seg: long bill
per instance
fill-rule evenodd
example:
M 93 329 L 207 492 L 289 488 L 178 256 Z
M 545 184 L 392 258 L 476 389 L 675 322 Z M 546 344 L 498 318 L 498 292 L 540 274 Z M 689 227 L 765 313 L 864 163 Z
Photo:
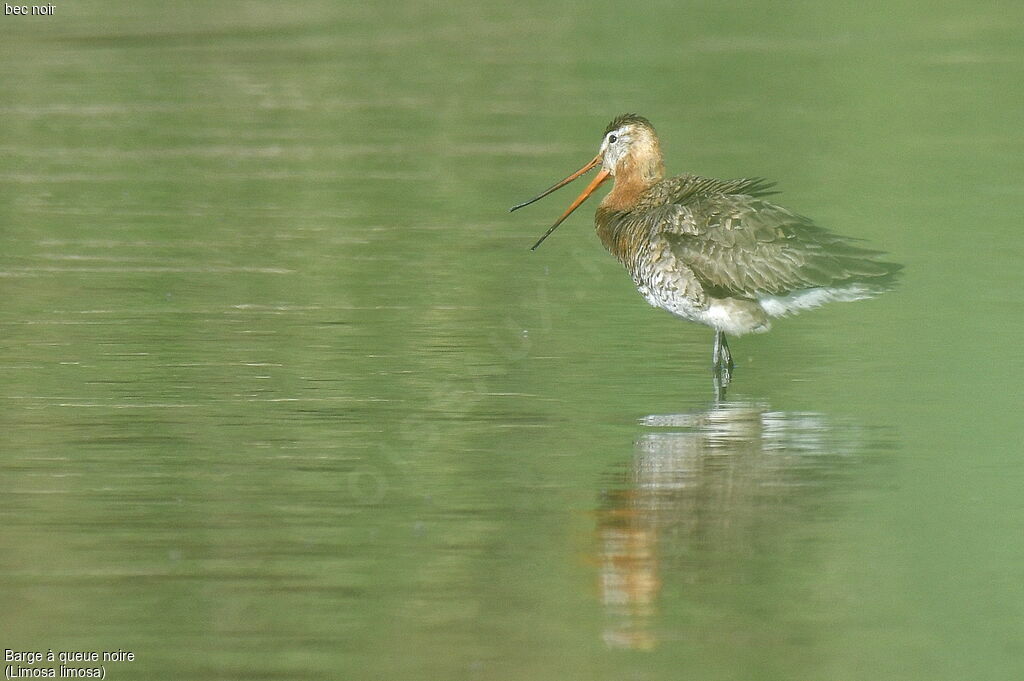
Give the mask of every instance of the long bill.
M 598 174 L 582 193 L 578 196 L 568 208 L 531 248 L 531 251 L 536 250 L 547 237 L 575 210 L 610 176 L 609 172 L 602 168 Z
M 508 212 L 512 212 L 535 202 L 545 197 L 586 173 L 601 162 L 601 155 L 599 154 L 584 166 L 567 177 L 553 185 L 538 195 L 531 199 L 516 205 L 510 208 Z
M 534 250 L 576 209 L 611 175 L 603 167 L 596 177 L 573 202 L 569 207 L 543 235 L 537 241 L 530 250 Z M 517 205 L 509 210 L 513 211 L 530 204 L 548 195 L 576 179 L 601 163 L 602 158 L 599 153 L 594 159 L 578 170 L 532 199 Z

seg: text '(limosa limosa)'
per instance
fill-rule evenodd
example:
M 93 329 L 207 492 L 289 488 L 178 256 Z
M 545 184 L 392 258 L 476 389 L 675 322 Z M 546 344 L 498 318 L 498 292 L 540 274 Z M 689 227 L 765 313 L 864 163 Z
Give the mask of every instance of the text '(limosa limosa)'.
M 773 185 L 760 178 L 722 180 L 686 174 L 666 179 L 660 142 L 650 121 L 633 113 L 616 117 L 605 130 L 598 154 L 586 165 L 532 199 L 510 209 L 515 210 L 538 200 L 600 165 L 600 172 L 534 246 L 534 250 L 609 177 L 614 177 L 613 187 L 600 203 L 595 216 L 596 232 L 607 250 L 625 266 L 641 295 L 651 304 L 686 320 L 702 323 L 714 329 L 713 367 L 727 385 L 733 363 L 726 336 L 765 332 L 770 328 L 770 320 L 834 301 L 851 301 L 870 297 L 889 289 L 902 265 L 878 260 L 880 252 L 861 248 L 847 239 L 817 226 L 809 220 L 765 199 Z

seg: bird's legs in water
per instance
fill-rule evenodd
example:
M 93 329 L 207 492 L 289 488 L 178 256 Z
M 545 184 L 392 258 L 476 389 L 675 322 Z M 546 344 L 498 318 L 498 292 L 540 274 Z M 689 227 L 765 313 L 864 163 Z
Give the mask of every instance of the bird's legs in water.
M 721 367 L 726 370 L 731 370 L 734 366 L 730 350 L 724 332 L 716 329 L 714 338 L 713 361 L 713 366 L 716 370 Z
M 719 401 L 725 398 L 726 389 L 731 380 L 731 371 L 734 365 L 725 335 L 721 330 L 716 330 L 714 338 L 713 361 L 713 375 L 715 400 Z

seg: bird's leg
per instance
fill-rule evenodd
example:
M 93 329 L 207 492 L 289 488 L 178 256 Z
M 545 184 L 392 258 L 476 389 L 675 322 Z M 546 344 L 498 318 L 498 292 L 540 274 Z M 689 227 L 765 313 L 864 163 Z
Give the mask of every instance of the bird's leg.
M 719 367 L 713 371 L 713 395 L 715 403 L 719 403 L 725 400 L 727 388 L 731 379 L 731 374 L 727 369 L 723 369 Z
M 734 366 L 724 332 L 716 330 L 714 339 L 713 362 L 714 397 L 717 403 L 725 398 L 726 389 L 731 381 L 731 371 Z
M 724 332 L 716 329 L 714 338 L 713 359 L 713 368 L 723 367 L 727 369 L 732 369 L 734 365 Z

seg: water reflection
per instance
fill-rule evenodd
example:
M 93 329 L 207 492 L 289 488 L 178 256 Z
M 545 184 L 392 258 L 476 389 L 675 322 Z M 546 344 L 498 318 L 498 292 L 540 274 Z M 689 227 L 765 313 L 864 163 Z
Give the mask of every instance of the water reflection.
M 791 553 L 801 526 L 819 522 L 835 509 L 825 502 L 826 494 L 852 465 L 862 461 L 867 431 L 851 424 L 831 423 L 820 413 L 772 411 L 766 404 L 746 402 L 720 402 L 703 412 L 647 416 L 640 422 L 650 429 L 636 441 L 631 464 L 605 494 L 598 515 L 596 544 L 600 597 L 608 618 L 603 635 L 607 646 L 650 650 L 659 642 L 658 611 L 664 591 L 681 591 L 683 599 L 698 600 L 717 585 L 760 583 L 759 564 L 802 560 Z

